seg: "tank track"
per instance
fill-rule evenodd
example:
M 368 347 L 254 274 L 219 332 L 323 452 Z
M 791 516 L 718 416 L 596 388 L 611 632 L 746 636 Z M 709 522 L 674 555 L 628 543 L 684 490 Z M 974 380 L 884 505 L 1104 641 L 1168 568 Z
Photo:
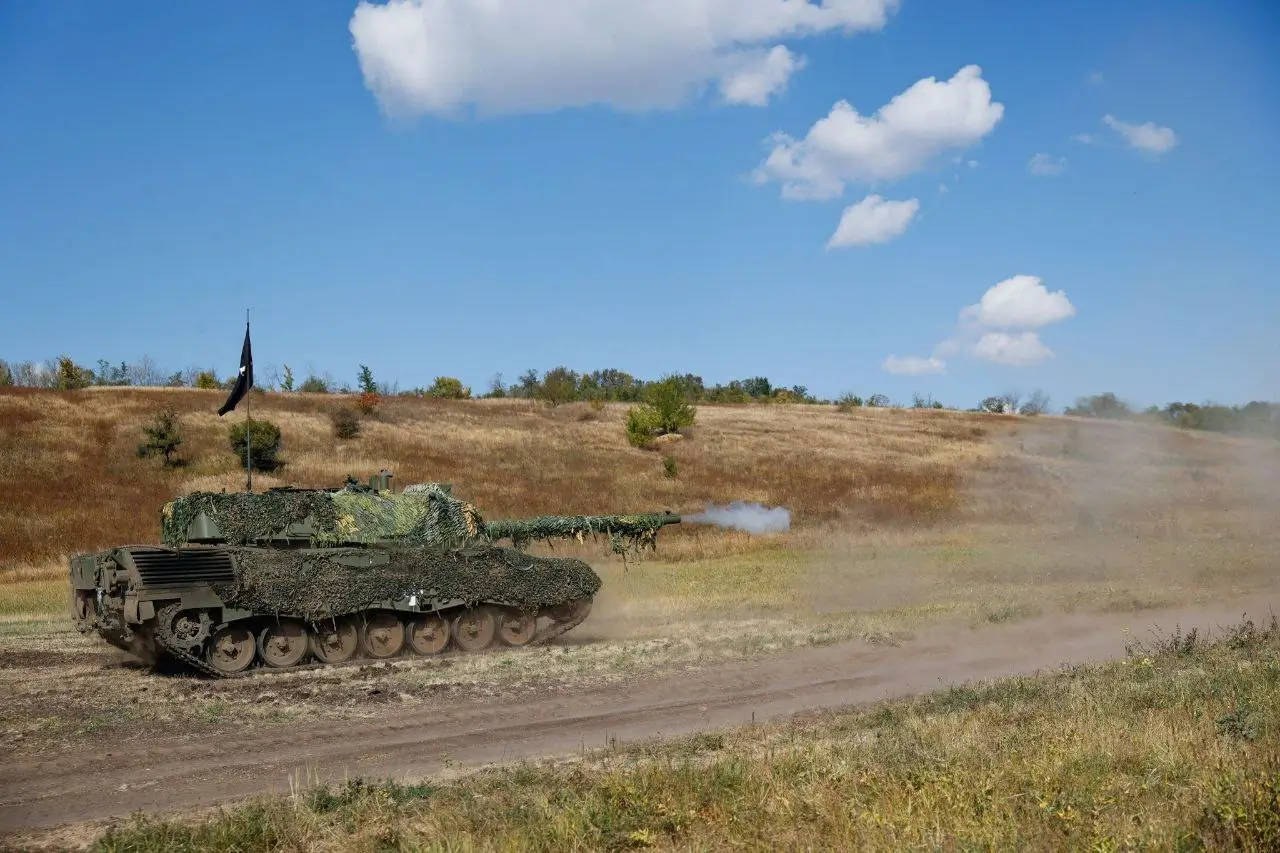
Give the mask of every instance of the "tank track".
M 252 678 L 268 674 L 278 674 L 325 670 L 334 670 L 402 660 L 427 660 L 446 657 L 455 654 L 477 654 L 455 651 L 432 655 L 421 655 L 404 651 L 390 658 L 372 658 L 362 656 L 359 652 L 349 660 L 339 663 L 307 662 L 288 667 L 269 667 L 256 662 L 240 672 L 226 672 L 214 667 L 197 654 L 193 654 L 172 631 L 173 619 L 184 609 L 178 604 L 172 604 L 161 609 L 157 614 L 152 639 L 158 650 L 196 671 L 216 679 L 235 679 Z M 519 648 L 543 645 L 571 630 L 586 620 L 591 610 L 592 599 L 587 599 L 564 621 L 555 621 L 539 631 L 530 641 Z M 478 654 L 482 654 L 500 646 L 491 646 Z

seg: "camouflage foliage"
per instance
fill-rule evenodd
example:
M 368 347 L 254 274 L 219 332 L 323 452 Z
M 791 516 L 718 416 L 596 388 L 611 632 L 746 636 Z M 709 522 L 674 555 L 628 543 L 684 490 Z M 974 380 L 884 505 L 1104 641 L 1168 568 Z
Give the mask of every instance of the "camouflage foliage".
M 379 548 L 375 553 L 388 559 L 385 564 L 356 568 L 342 560 L 369 556 L 369 549 L 320 549 L 310 550 L 243 548 L 229 548 L 239 568 L 236 585 L 215 585 L 215 590 L 230 605 L 262 613 L 292 613 L 311 620 L 357 612 L 376 604 L 409 596 L 473 604 L 483 601 L 502 603 L 526 609 L 554 606 L 593 596 L 602 582 L 586 563 L 572 558 L 540 558 L 510 548 L 474 543 L 461 548 Z
M 336 491 L 275 489 L 264 493 L 219 494 L 199 491 L 167 504 L 162 515 L 162 533 L 164 544 L 173 548 L 185 543 L 188 525 L 202 511 L 217 525 L 229 544 L 251 544 L 255 539 L 280 535 L 291 525 L 310 520 L 313 546 L 321 547 L 348 544 L 372 544 L 393 541 L 406 544 L 453 547 L 480 536 L 484 520 L 472 505 L 453 498 L 437 483 L 408 487 L 402 494 L 378 492 L 352 485 Z
M 335 491 L 275 489 L 264 493 L 194 493 L 167 504 L 162 515 L 162 539 L 169 548 L 183 545 L 190 522 L 202 511 L 218 526 L 229 545 L 245 545 L 281 534 L 291 525 L 309 521 L 312 546 L 321 548 L 348 545 L 405 545 L 450 548 L 508 540 L 519 550 L 531 542 L 606 536 L 614 553 L 623 554 L 656 547 L 657 532 L 675 517 L 662 514 L 615 516 L 546 516 L 530 519 L 486 522 L 475 507 L 452 496 L 444 485 L 430 483 L 410 486 L 401 493 L 378 492 L 353 484 Z

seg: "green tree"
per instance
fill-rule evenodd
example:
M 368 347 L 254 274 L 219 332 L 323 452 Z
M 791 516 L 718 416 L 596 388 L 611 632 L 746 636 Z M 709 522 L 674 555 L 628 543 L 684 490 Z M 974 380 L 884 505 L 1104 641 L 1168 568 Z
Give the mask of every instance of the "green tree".
M 76 364 L 70 357 L 64 355 L 59 357 L 56 375 L 56 383 L 55 387 L 59 390 L 74 390 L 89 387 L 94 382 L 94 374 L 92 370 Z
M 273 471 L 280 463 L 278 456 L 282 441 L 281 432 L 278 426 L 268 420 L 250 419 L 235 423 L 229 429 L 229 441 L 232 451 L 236 453 L 241 465 L 245 463 L 246 445 L 251 435 L 251 446 L 248 450 L 254 470 Z
M 457 378 L 440 376 L 435 378 L 433 384 L 427 392 L 427 396 L 446 399 L 469 399 L 471 395 L 471 389 L 467 387 Z
M 628 409 L 625 421 L 625 431 L 628 442 L 632 445 L 638 447 L 644 447 L 648 445 L 657 431 L 656 419 L 653 412 L 646 406 L 633 406 Z
M 194 387 L 201 389 L 222 389 L 222 384 L 218 379 L 215 371 L 210 370 L 198 372 L 195 379 Z
M 137 446 L 138 457 L 146 458 L 162 454 L 166 467 L 175 464 L 174 454 L 183 442 L 179 415 L 171 405 L 157 413 L 151 425 L 143 426 L 145 441 Z
M 578 398 L 578 374 L 564 366 L 558 366 L 545 374 L 538 389 L 537 396 L 554 406 L 574 401 Z
M 1066 408 L 1065 414 L 1069 415 L 1100 418 L 1117 419 L 1128 417 L 1131 413 L 1130 407 L 1111 392 L 1106 392 L 1101 394 L 1086 397 L 1078 398 L 1075 406 Z
M 290 392 L 294 391 L 294 376 L 290 367 L 286 363 L 283 367 L 283 379 L 281 383 L 281 389 L 286 392 Z
M 0 359 L 0 387 L 9 387 L 14 385 L 14 378 L 12 370 L 6 361 Z
M 358 383 L 360 388 L 363 393 L 379 393 L 378 385 L 374 378 L 370 368 L 368 366 L 361 364 L 358 379 Z
M 664 434 L 679 433 L 681 429 L 692 425 L 696 419 L 696 409 L 688 403 L 684 385 L 679 376 L 669 376 L 646 386 L 642 396 L 643 404 L 629 408 L 625 425 L 628 439 L 634 446 L 645 446 L 655 433 Z

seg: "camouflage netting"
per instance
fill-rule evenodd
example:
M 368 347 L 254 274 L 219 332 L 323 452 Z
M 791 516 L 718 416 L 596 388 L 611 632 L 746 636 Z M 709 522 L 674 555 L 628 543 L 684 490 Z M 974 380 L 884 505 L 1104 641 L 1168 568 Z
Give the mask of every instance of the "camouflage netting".
M 607 536 L 613 552 L 621 555 L 646 549 L 656 549 L 657 532 L 665 525 L 671 523 L 673 517 L 663 514 L 644 514 L 625 516 L 547 516 L 524 520 L 504 520 L 485 523 L 485 533 L 492 540 L 510 539 L 516 548 L 523 548 L 532 540 L 573 539 L 583 543 L 586 537 Z
M 197 492 L 167 504 L 162 517 L 162 533 L 165 544 L 173 548 L 185 543 L 188 526 L 202 510 L 214 522 L 229 544 L 248 544 L 259 538 L 277 536 L 291 525 L 311 518 L 313 544 L 319 547 L 394 541 L 417 545 L 453 547 L 479 536 L 484 521 L 473 506 L 450 496 L 443 488 L 433 483 L 409 487 L 401 494 L 377 492 L 354 485 L 335 491 L 277 489 L 262 493 L 221 494 Z
M 229 548 L 239 568 L 236 585 L 215 585 L 215 589 L 230 605 L 263 613 L 287 613 L 315 619 L 355 612 L 384 601 L 412 595 L 445 601 L 460 600 L 471 605 L 485 600 L 530 609 L 553 606 L 595 595 L 602 581 L 583 561 L 567 558 L 538 558 L 510 548 L 474 543 L 464 548 L 391 548 L 378 550 L 390 558 L 387 564 L 356 569 L 339 561 L 345 556 L 366 556 L 366 549 L 293 550 L 289 549 Z
M 532 519 L 485 522 L 474 506 L 453 497 L 442 485 L 430 483 L 409 486 L 400 494 L 373 491 L 350 482 L 344 489 L 334 491 L 277 489 L 262 493 L 193 493 L 167 504 L 162 515 L 162 539 L 169 548 L 185 544 L 189 525 L 203 511 L 218 527 L 228 544 L 243 545 L 282 534 L 289 526 L 310 519 L 314 547 L 385 543 L 453 548 L 470 543 L 508 540 L 519 550 L 531 542 L 606 536 L 613 552 L 621 555 L 655 547 L 658 530 L 674 518 L 661 514 L 618 516 L 546 516 Z

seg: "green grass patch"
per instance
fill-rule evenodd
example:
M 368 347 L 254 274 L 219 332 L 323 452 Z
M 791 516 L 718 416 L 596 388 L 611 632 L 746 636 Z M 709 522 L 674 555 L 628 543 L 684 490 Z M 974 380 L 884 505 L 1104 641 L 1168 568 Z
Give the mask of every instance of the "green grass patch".
M 485 771 L 450 784 L 409 786 L 363 782 L 253 802 L 199 821 L 135 819 L 97 839 L 99 851 L 302 850 L 484 850 L 765 849 L 1280 850 L 1280 623 L 1242 623 L 1211 642 L 1192 631 L 1131 644 L 1125 661 L 954 687 L 911 700 L 599 752 L 569 764 L 531 763 Z
M 22 616 L 41 616 L 67 611 L 69 590 L 67 578 L 60 578 L 8 581 L 0 584 L 0 618 Z

